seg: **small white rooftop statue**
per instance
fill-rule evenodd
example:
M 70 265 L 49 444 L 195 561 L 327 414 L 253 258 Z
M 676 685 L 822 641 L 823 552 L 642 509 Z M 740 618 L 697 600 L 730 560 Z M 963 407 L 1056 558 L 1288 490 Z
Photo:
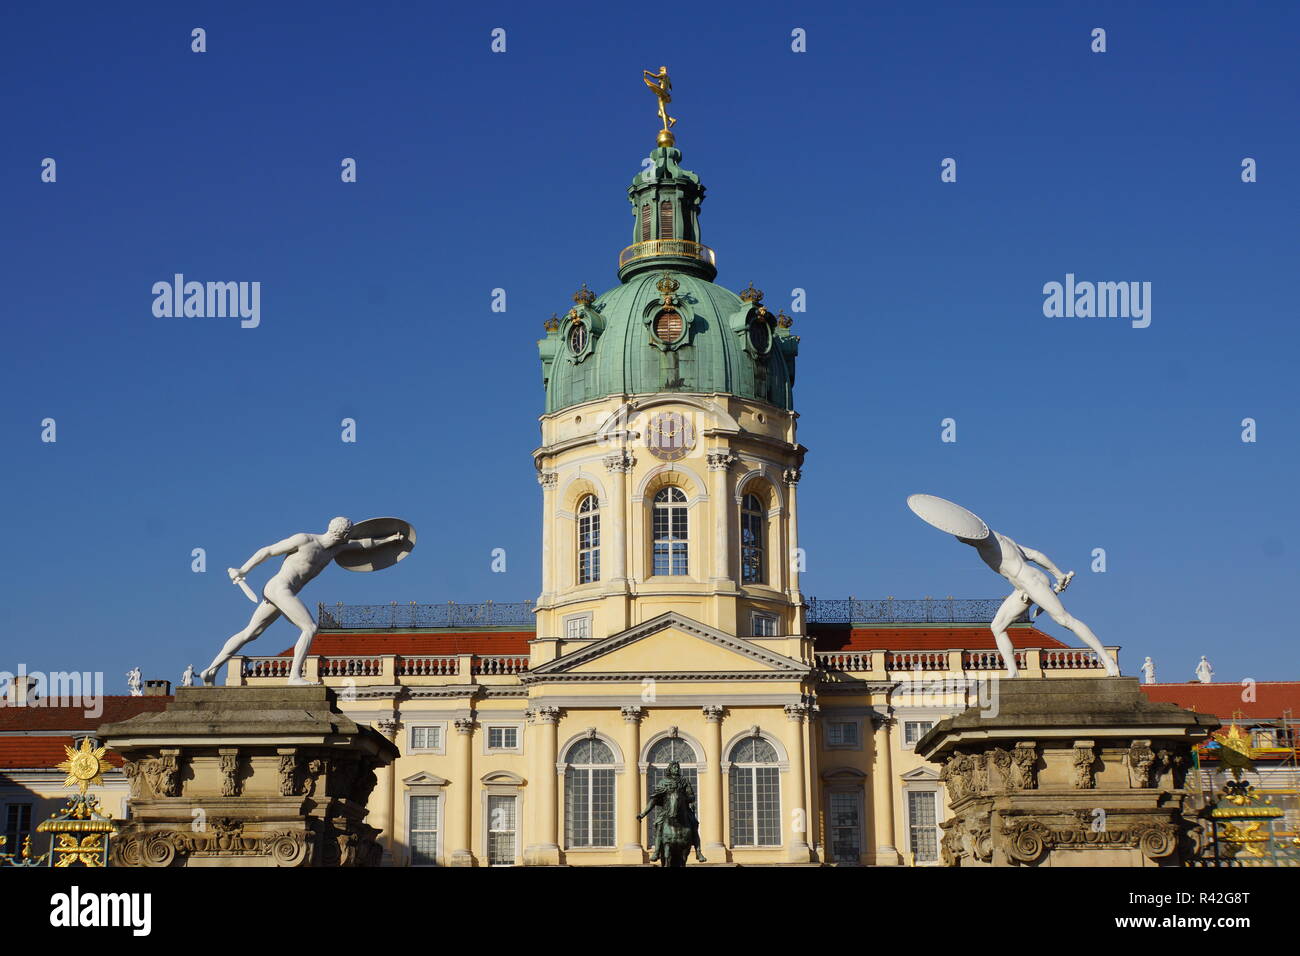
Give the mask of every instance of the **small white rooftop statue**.
M 1005 630 L 1032 604 L 1036 604 L 1058 624 L 1072 632 L 1098 655 L 1109 676 L 1119 676 L 1119 669 L 1097 637 L 1088 626 L 1067 612 L 1057 595 L 1067 588 L 1074 576 L 1074 571 L 1064 574 L 1043 553 L 1020 545 L 1008 537 L 990 529 L 982 519 L 955 503 L 932 495 L 915 494 L 906 499 L 911 510 L 928 523 L 976 549 L 986 564 L 1009 581 L 1016 589 L 1004 601 L 995 616 L 991 628 L 1010 678 L 1018 675 L 1013 645 Z M 1058 579 L 1053 587 L 1042 572 L 1030 565 L 1032 561 L 1050 572 Z
M 1151 657 L 1147 655 L 1141 668 L 1143 675 L 1145 684 L 1152 684 L 1156 683 L 1155 674 L 1155 666 Z
M 302 667 L 318 626 L 297 594 L 333 560 L 350 571 L 373 571 L 389 567 L 403 559 L 415 545 L 415 532 L 408 523 L 394 518 L 371 519 L 355 526 L 346 517 L 336 517 L 330 521 L 325 534 L 300 533 L 258 550 L 240 569 L 228 568 L 230 578 L 257 606 L 247 626 L 229 639 L 213 661 L 200 675 L 205 685 L 212 686 L 219 669 L 245 645 L 259 636 L 282 614 L 300 629 L 287 682 L 291 685 L 311 684 L 303 677 Z M 252 568 L 271 557 L 285 555 L 285 559 L 277 573 L 264 586 L 260 601 L 244 579 Z
M 1198 664 L 1195 670 L 1196 677 L 1199 682 L 1208 684 L 1212 682 L 1214 672 L 1205 655 L 1202 655 Z

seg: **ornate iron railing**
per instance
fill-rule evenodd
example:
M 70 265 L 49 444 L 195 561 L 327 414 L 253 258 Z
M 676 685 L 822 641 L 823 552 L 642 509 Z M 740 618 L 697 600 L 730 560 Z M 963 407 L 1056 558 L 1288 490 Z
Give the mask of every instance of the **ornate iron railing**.
M 678 256 L 702 260 L 716 266 L 716 259 L 714 250 L 697 242 L 680 239 L 661 239 L 637 242 L 623 249 L 619 256 L 619 268 L 637 259 L 659 256 Z
M 513 626 L 532 628 L 535 622 L 532 601 L 500 603 L 489 601 L 480 603 L 406 604 L 369 605 L 339 604 L 332 605 L 318 604 L 318 621 L 321 629 L 363 629 Z
M 942 598 L 902 599 L 889 598 L 866 600 L 851 597 L 847 599 L 807 599 L 807 620 L 811 623 L 982 623 L 991 622 L 1004 599 L 957 599 L 952 597 Z M 1028 621 L 1027 612 L 1017 619 L 1017 623 Z

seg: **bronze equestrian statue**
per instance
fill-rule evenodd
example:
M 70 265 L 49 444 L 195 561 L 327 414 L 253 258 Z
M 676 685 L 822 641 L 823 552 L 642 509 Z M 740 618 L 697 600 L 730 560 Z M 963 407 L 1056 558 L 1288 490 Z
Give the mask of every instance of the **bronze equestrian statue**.
M 694 848 L 697 862 L 707 862 L 701 851 L 698 819 L 695 811 L 696 795 L 690 783 L 682 777 L 678 762 L 672 761 L 656 786 L 645 809 L 638 816 L 638 820 L 643 819 L 654 809 L 659 808 L 654 823 L 652 862 L 658 861 L 662 866 L 685 867 L 690 848 Z

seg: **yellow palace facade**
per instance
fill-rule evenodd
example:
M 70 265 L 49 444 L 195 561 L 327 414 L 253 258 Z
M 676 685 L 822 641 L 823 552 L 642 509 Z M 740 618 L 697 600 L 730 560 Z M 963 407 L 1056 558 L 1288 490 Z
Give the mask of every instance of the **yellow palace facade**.
M 582 285 L 565 315 L 547 320 L 538 346 L 546 401 L 533 461 L 540 488 L 542 577 L 539 596 L 527 605 L 323 606 L 306 674 L 336 688 L 343 710 L 391 737 L 402 756 L 381 774 L 368 805 L 391 865 L 640 865 L 648 862 L 648 822 L 637 818 L 668 762 L 677 761 L 694 788 L 706 864 L 936 864 L 943 805 L 939 776 L 910 750 L 932 723 L 990 695 L 1000 664 L 987 623 L 997 602 L 809 602 L 802 592 L 798 493 L 806 450 L 798 441 L 793 396 L 798 341 L 790 315 L 769 311 L 753 284 L 738 293 L 717 284 L 713 251 L 700 242 L 698 215 L 705 190 L 665 131 L 628 190 L 633 240 L 619 255 L 619 285 L 599 296 Z M 1012 628 L 1022 668 L 1029 676 L 1102 674 L 1099 662 L 1025 624 Z M 288 657 L 232 659 L 225 682 L 252 685 L 284 679 Z

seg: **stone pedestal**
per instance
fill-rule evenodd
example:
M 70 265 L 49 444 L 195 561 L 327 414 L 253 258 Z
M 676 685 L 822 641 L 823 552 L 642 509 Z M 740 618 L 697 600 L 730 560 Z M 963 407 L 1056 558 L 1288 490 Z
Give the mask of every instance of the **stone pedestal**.
M 1145 698 L 1136 678 L 1002 679 L 993 688 L 988 708 L 973 707 L 938 724 L 917 743 L 916 753 L 941 765 L 950 811 L 943 824 L 942 857 L 949 866 L 1178 866 L 1191 851 L 1196 822 L 1184 782 L 1191 765 L 1191 747 L 1220 725 L 1216 718 Z
M 182 687 L 166 710 L 99 727 L 99 738 L 125 758 L 124 770 L 130 782 L 129 816 L 114 842 L 114 866 L 348 866 L 379 865 L 378 830 L 364 823 L 368 798 L 376 783 L 376 769 L 390 764 L 399 755 L 396 746 L 378 731 L 356 723 L 337 709 L 334 690 L 322 686 L 286 687 Z

